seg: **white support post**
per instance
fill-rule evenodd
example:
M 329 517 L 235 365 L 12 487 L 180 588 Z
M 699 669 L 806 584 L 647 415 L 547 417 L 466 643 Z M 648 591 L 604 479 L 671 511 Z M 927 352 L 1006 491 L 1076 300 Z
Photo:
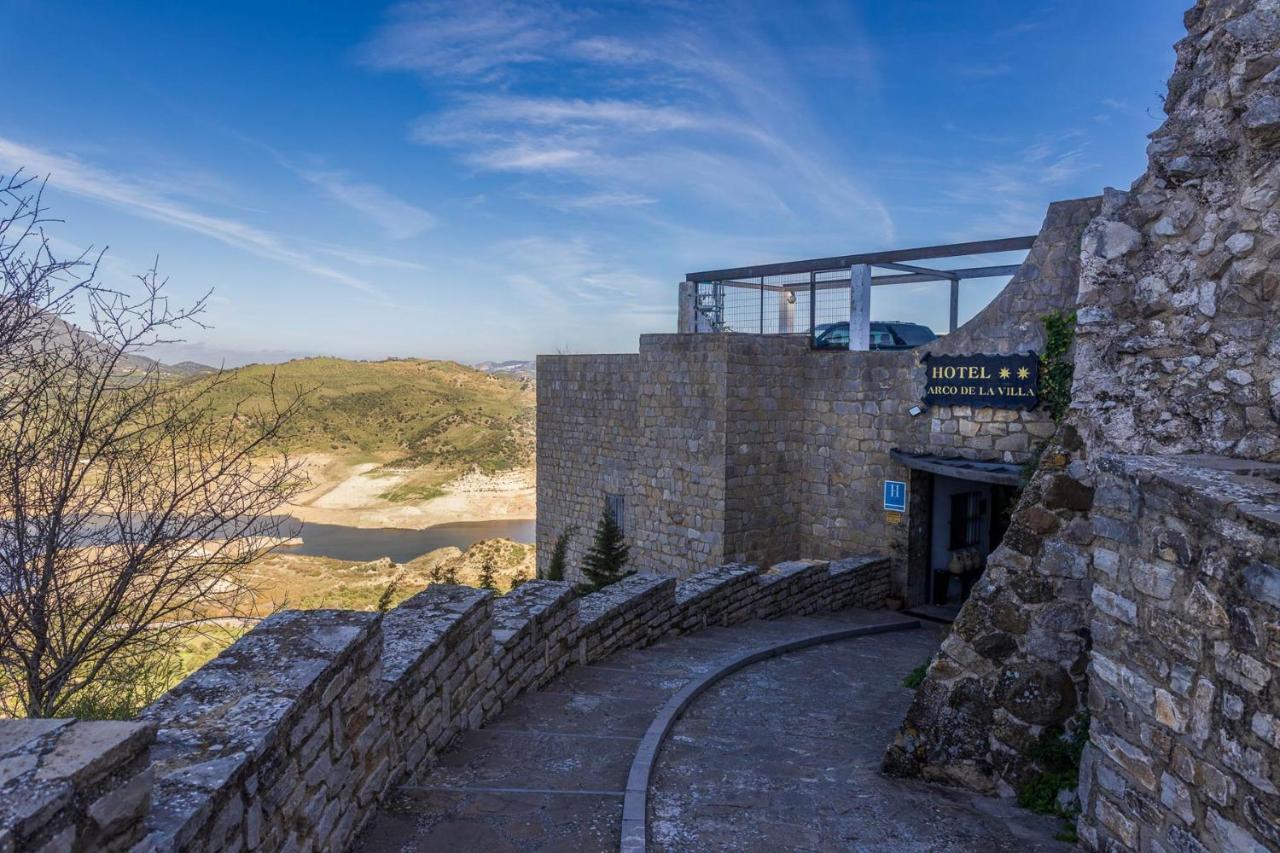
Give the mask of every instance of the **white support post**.
M 785 290 L 778 293 L 777 328 L 778 334 L 789 334 L 794 330 L 796 296 L 793 290 Z
M 698 331 L 696 305 L 697 283 L 688 281 L 681 281 L 678 286 L 678 325 L 677 332 L 683 334 L 694 333 Z
M 850 273 L 849 349 L 855 351 L 868 351 L 870 347 L 870 307 L 871 285 L 871 266 L 863 264 L 851 266 Z

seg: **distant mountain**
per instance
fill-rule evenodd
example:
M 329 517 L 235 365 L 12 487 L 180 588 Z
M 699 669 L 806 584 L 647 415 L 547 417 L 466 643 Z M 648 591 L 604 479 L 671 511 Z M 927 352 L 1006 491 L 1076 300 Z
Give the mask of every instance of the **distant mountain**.
M 523 467 L 533 462 L 533 394 L 521 377 L 500 373 L 492 375 L 454 362 L 413 359 L 358 361 L 324 357 L 294 360 L 274 365 L 251 365 L 225 371 L 210 398 L 215 414 L 230 416 L 243 401 L 251 408 L 268 403 L 268 383 L 274 378 L 276 391 L 287 399 L 297 390 L 310 391 L 279 445 L 291 451 L 318 451 L 346 458 L 408 466 L 430 466 L 442 475 L 454 476 L 476 468 L 488 474 Z M 197 388 L 204 379 L 198 376 L 188 381 Z
M 161 364 L 161 371 L 177 376 L 186 377 L 192 377 L 216 373 L 218 369 L 211 366 L 192 361 L 184 361 L 177 364 L 171 365 Z
M 124 355 L 120 360 L 120 365 L 124 371 L 140 374 L 155 369 L 161 376 L 173 379 L 186 379 L 217 372 L 215 368 L 192 361 L 185 361 L 173 366 L 137 353 Z M 53 344 L 58 347 L 70 347 L 76 344 L 83 346 L 95 346 L 95 338 L 89 333 L 59 317 L 51 318 L 53 333 Z
M 500 362 L 486 361 L 475 364 L 476 368 L 487 373 L 508 375 L 530 379 L 536 379 L 536 362 L 524 360 L 510 360 Z

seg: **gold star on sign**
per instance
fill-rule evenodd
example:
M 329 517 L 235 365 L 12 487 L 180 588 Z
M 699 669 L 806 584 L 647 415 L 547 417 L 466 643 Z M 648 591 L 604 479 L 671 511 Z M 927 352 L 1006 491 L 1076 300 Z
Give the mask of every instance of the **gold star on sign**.
M 1020 367 L 1017 372 L 1018 378 L 1024 380 L 1029 378 L 1029 369 L 1025 367 Z
M 1001 368 L 999 371 L 999 378 L 1004 379 L 1009 379 L 1011 374 L 1009 368 Z

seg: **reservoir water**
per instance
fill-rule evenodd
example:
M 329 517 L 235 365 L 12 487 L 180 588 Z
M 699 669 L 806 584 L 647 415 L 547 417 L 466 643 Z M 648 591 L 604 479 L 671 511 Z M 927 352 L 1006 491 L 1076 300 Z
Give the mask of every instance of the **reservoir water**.
M 535 539 L 535 521 L 529 519 L 449 523 L 418 530 L 379 528 L 360 528 L 328 524 L 298 523 L 289 530 L 299 526 L 303 545 L 282 546 L 277 553 L 328 557 L 343 560 L 368 561 L 386 556 L 397 562 L 405 562 L 439 548 L 454 546 L 464 550 L 476 542 L 487 539 L 504 538 L 523 543 L 532 543 Z

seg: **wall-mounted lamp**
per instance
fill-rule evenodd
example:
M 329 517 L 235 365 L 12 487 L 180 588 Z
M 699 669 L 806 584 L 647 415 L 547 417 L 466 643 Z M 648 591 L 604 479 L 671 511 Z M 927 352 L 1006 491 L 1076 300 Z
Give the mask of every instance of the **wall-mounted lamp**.
M 924 412 L 924 407 L 918 406 L 913 406 L 908 410 L 910 415 L 913 417 L 916 417 L 920 415 Z

